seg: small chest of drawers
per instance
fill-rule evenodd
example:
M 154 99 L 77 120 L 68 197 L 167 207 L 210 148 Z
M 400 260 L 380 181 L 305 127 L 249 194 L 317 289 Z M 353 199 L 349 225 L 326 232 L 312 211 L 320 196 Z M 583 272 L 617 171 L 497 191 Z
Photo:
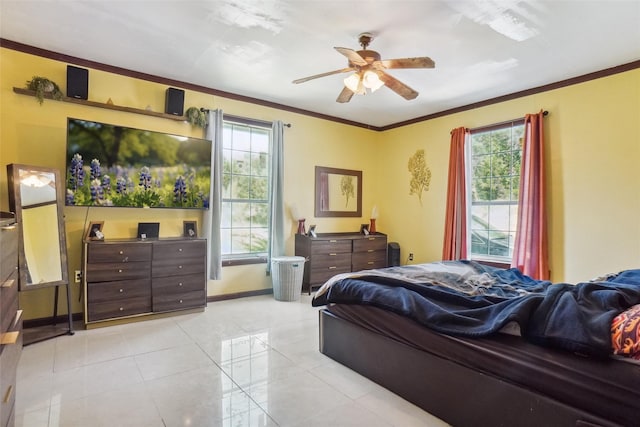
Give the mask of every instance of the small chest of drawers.
M 16 388 L 16 372 L 22 349 L 22 319 L 21 312 L 18 308 L 18 229 L 19 225 L 14 221 L 13 214 L 1 212 L 0 217 L 0 245 L 1 249 L 0 270 L 0 397 L 0 427 L 10 427 L 14 425 L 14 419 Z
M 164 312 L 206 307 L 206 239 L 159 239 L 157 240 L 123 240 L 91 241 L 85 242 L 84 282 L 86 292 L 85 323 L 89 325 L 95 322 Z
M 387 235 L 380 233 L 365 235 L 354 233 L 325 233 L 312 237 L 296 233 L 295 248 L 295 256 L 302 256 L 306 258 L 303 280 L 303 287 L 311 292 L 312 288 L 320 286 L 327 280 L 337 274 L 341 273 L 387 267 Z

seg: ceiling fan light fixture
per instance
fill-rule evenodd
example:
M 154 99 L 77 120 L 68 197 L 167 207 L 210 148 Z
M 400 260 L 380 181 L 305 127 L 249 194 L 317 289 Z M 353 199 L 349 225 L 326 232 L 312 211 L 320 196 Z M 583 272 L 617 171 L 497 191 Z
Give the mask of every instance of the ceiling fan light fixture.
M 379 77 L 376 72 L 370 71 L 365 71 L 363 78 L 363 85 L 371 90 L 371 92 L 374 92 L 384 85 L 384 82 L 381 81 Z
M 358 93 L 358 89 L 360 84 L 360 77 L 358 73 L 355 73 L 351 75 L 344 79 L 344 85 L 354 93 Z

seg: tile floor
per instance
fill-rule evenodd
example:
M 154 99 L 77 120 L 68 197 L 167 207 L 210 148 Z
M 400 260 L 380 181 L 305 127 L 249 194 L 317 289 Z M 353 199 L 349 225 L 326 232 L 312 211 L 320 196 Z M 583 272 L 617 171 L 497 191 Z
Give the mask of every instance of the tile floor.
M 16 426 L 32 427 L 101 426 L 169 427 L 174 426 L 368 426 L 447 426 L 443 422 L 381 387 L 318 352 L 318 309 L 311 307 L 309 296 L 304 295 L 297 302 L 279 302 L 269 295 L 211 303 L 204 312 L 77 332 L 72 336 L 64 336 L 24 347 L 18 370 L 16 405 Z

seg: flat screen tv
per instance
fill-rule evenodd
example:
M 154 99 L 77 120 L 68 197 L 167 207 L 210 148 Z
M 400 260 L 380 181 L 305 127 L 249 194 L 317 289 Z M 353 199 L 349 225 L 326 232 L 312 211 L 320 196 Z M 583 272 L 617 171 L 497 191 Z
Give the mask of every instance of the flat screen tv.
M 78 119 L 68 117 L 66 165 L 66 206 L 95 206 L 208 209 L 209 203 L 211 160 L 211 141 L 207 140 Z

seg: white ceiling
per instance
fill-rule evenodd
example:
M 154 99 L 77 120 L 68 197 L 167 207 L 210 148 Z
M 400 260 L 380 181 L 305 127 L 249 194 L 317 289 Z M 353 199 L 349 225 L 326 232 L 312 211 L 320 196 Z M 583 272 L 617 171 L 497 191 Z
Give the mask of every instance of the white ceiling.
M 297 108 L 377 127 L 381 127 L 640 60 L 640 0 L 615 1 L 489 0 L 399 0 L 395 1 L 251 0 L 164 1 L 146 0 L 0 0 L 0 37 L 9 40 L 97 62 Z M 375 37 L 368 49 L 378 51 L 383 59 L 428 56 L 436 62 L 436 69 L 391 70 L 387 72 L 421 93 L 415 100 L 407 101 L 385 87 L 372 94 L 354 97 L 346 105 L 335 102 L 347 74 L 338 74 L 298 84 L 291 83 L 296 79 L 346 67 L 347 59 L 332 48 L 336 46 L 359 50 L 358 34 L 370 31 Z

